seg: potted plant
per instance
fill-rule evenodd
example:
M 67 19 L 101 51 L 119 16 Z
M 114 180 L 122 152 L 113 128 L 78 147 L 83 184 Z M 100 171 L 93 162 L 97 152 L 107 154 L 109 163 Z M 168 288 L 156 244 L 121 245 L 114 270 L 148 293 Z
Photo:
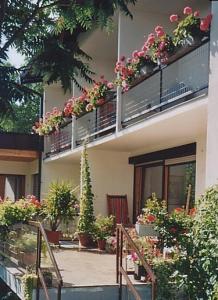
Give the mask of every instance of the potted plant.
M 56 244 L 59 244 L 60 232 L 58 228 L 62 221 L 66 223 L 74 218 L 76 214 L 77 200 L 76 196 L 74 194 L 70 185 L 66 183 L 53 182 L 50 186 L 48 195 L 47 199 L 43 203 L 43 211 L 48 222 L 51 230 L 46 230 L 46 232 L 49 242 Z
M 95 222 L 93 202 L 94 196 L 92 192 L 92 188 L 90 174 L 86 145 L 84 145 L 84 148 L 82 152 L 81 159 L 81 178 L 80 183 L 81 181 L 80 204 L 80 214 L 78 224 L 78 229 L 77 227 L 80 245 L 85 247 L 89 247 L 93 245 L 94 222 Z
M 100 250 L 105 250 L 107 238 L 113 234 L 114 226 L 114 216 L 105 217 L 101 216 L 99 216 L 96 218 L 95 225 L 95 237 L 97 241 L 99 251 Z
M 157 199 L 155 194 L 153 193 L 150 199 L 147 199 L 145 204 L 145 208 L 142 209 L 143 213 L 141 214 L 137 217 L 137 221 L 135 226 L 137 233 L 141 236 L 158 236 L 158 232 L 154 229 L 157 220 L 162 219 L 167 214 L 167 210 L 165 201 L 162 201 L 162 202 Z
M 151 57 L 153 61 L 154 62 L 159 64 L 157 65 L 163 64 L 167 64 L 169 57 L 173 54 L 175 50 L 175 46 L 171 37 L 167 34 L 165 32 L 162 26 L 156 26 L 155 31 L 155 35 L 154 33 L 150 33 L 143 47 L 148 50 L 147 51 L 148 53 Z
M 210 28 L 211 21 L 212 19 L 212 15 L 210 14 L 204 18 L 200 18 L 200 12 L 198 11 L 193 11 L 191 7 L 185 7 L 183 11 L 183 12 L 185 16 L 182 20 L 179 16 L 174 14 L 170 16 L 170 20 L 173 24 L 173 22 L 177 23 L 177 26 L 173 33 L 174 33 L 174 37 L 173 41 L 176 46 L 189 46 L 195 44 L 199 44 L 201 41 L 203 37 L 208 36 Z

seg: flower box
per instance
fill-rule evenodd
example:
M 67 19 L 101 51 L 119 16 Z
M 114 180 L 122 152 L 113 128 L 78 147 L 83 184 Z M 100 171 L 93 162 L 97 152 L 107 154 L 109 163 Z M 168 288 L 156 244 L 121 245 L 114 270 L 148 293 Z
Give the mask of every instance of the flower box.
M 137 224 L 136 222 L 135 227 L 136 231 L 139 236 L 158 236 L 158 232 L 154 230 L 154 225 L 152 224 Z

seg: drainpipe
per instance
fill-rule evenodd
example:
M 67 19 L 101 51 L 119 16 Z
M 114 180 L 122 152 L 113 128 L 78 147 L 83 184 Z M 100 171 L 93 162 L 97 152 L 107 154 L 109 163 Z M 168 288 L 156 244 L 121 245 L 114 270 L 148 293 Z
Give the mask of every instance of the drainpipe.
M 44 148 L 44 139 L 43 137 L 39 137 L 39 142 L 38 147 L 39 152 L 38 165 L 38 175 L 39 173 L 38 180 L 38 195 L 37 195 L 39 202 L 41 199 L 41 181 L 42 175 L 41 177 L 42 169 L 42 151 Z M 43 116 L 43 105 L 44 95 L 41 95 L 40 98 L 40 112 L 39 114 L 41 119 Z

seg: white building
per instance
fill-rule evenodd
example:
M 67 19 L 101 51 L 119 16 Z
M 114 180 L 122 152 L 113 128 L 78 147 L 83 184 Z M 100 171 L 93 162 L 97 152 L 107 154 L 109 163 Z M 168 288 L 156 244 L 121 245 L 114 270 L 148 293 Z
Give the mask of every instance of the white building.
M 133 20 L 121 14 L 114 17 L 115 24 L 113 33 L 109 35 L 97 29 L 90 34 L 81 37 L 82 49 L 92 57 L 91 67 L 97 78 L 103 73 L 108 80 L 115 78 L 114 69 L 115 64 L 120 55 L 130 56 L 133 50 L 140 48 L 144 41 L 144 36 L 153 31 L 156 25 L 162 25 L 168 32 L 172 32 L 174 25 L 170 23 L 169 18 L 171 14 L 183 15 L 183 9 L 187 4 L 205 16 L 211 12 L 213 16 L 210 40 L 206 40 L 196 47 L 190 47 L 174 56 L 168 65 L 158 70 L 122 95 L 118 88 L 117 97 L 101 107 L 79 118 L 75 119 L 57 133 L 45 139 L 45 149 L 42 170 L 42 179 L 41 194 L 43 199 L 47 191 L 49 183 L 53 180 L 66 180 L 75 185 L 79 185 L 80 161 L 83 140 L 89 136 L 88 149 L 96 213 L 107 214 L 106 194 L 119 195 L 127 195 L 130 218 L 134 221 L 145 201 L 154 191 L 159 198 L 167 200 L 169 210 L 178 206 L 185 205 L 187 196 L 187 186 L 191 184 L 192 194 L 200 195 L 208 185 L 217 183 L 218 173 L 218 161 L 217 157 L 218 149 L 218 120 L 217 116 L 218 106 L 216 90 L 218 86 L 218 1 L 196 0 L 185 1 L 181 0 L 152 0 L 139 0 L 135 7 L 129 7 L 134 16 Z M 44 112 L 49 111 L 55 106 L 61 108 L 71 95 L 64 94 L 60 86 L 54 85 L 45 88 Z M 79 90 L 74 86 L 73 96 L 79 95 Z

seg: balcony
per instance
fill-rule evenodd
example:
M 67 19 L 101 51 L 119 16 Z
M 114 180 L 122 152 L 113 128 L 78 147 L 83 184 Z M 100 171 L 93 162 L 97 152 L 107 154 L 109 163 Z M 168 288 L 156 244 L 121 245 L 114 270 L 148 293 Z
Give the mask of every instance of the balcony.
M 207 95 L 209 75 L 209 41 L 207 40 L 198 46 L 186 47 L 179 50 L 175 55 L 171 57 L 168 64 L 164 66 L 157 67 L 152 74 L 138 79 L 128 92 L 122 94 L 119 87 L 116 99 L 112 98 L 96 109 L 78 118 L 75 118 L 58 132 L 46 137 L 46 157 L 71 149 L 75 149 L 85 141 L 92 142 L 103 138 L 116 132 L 121 131 L 128 127 L 140 122 L 146 122 L 147 119 L 152 117 L 185 102 L 203 95 Z

